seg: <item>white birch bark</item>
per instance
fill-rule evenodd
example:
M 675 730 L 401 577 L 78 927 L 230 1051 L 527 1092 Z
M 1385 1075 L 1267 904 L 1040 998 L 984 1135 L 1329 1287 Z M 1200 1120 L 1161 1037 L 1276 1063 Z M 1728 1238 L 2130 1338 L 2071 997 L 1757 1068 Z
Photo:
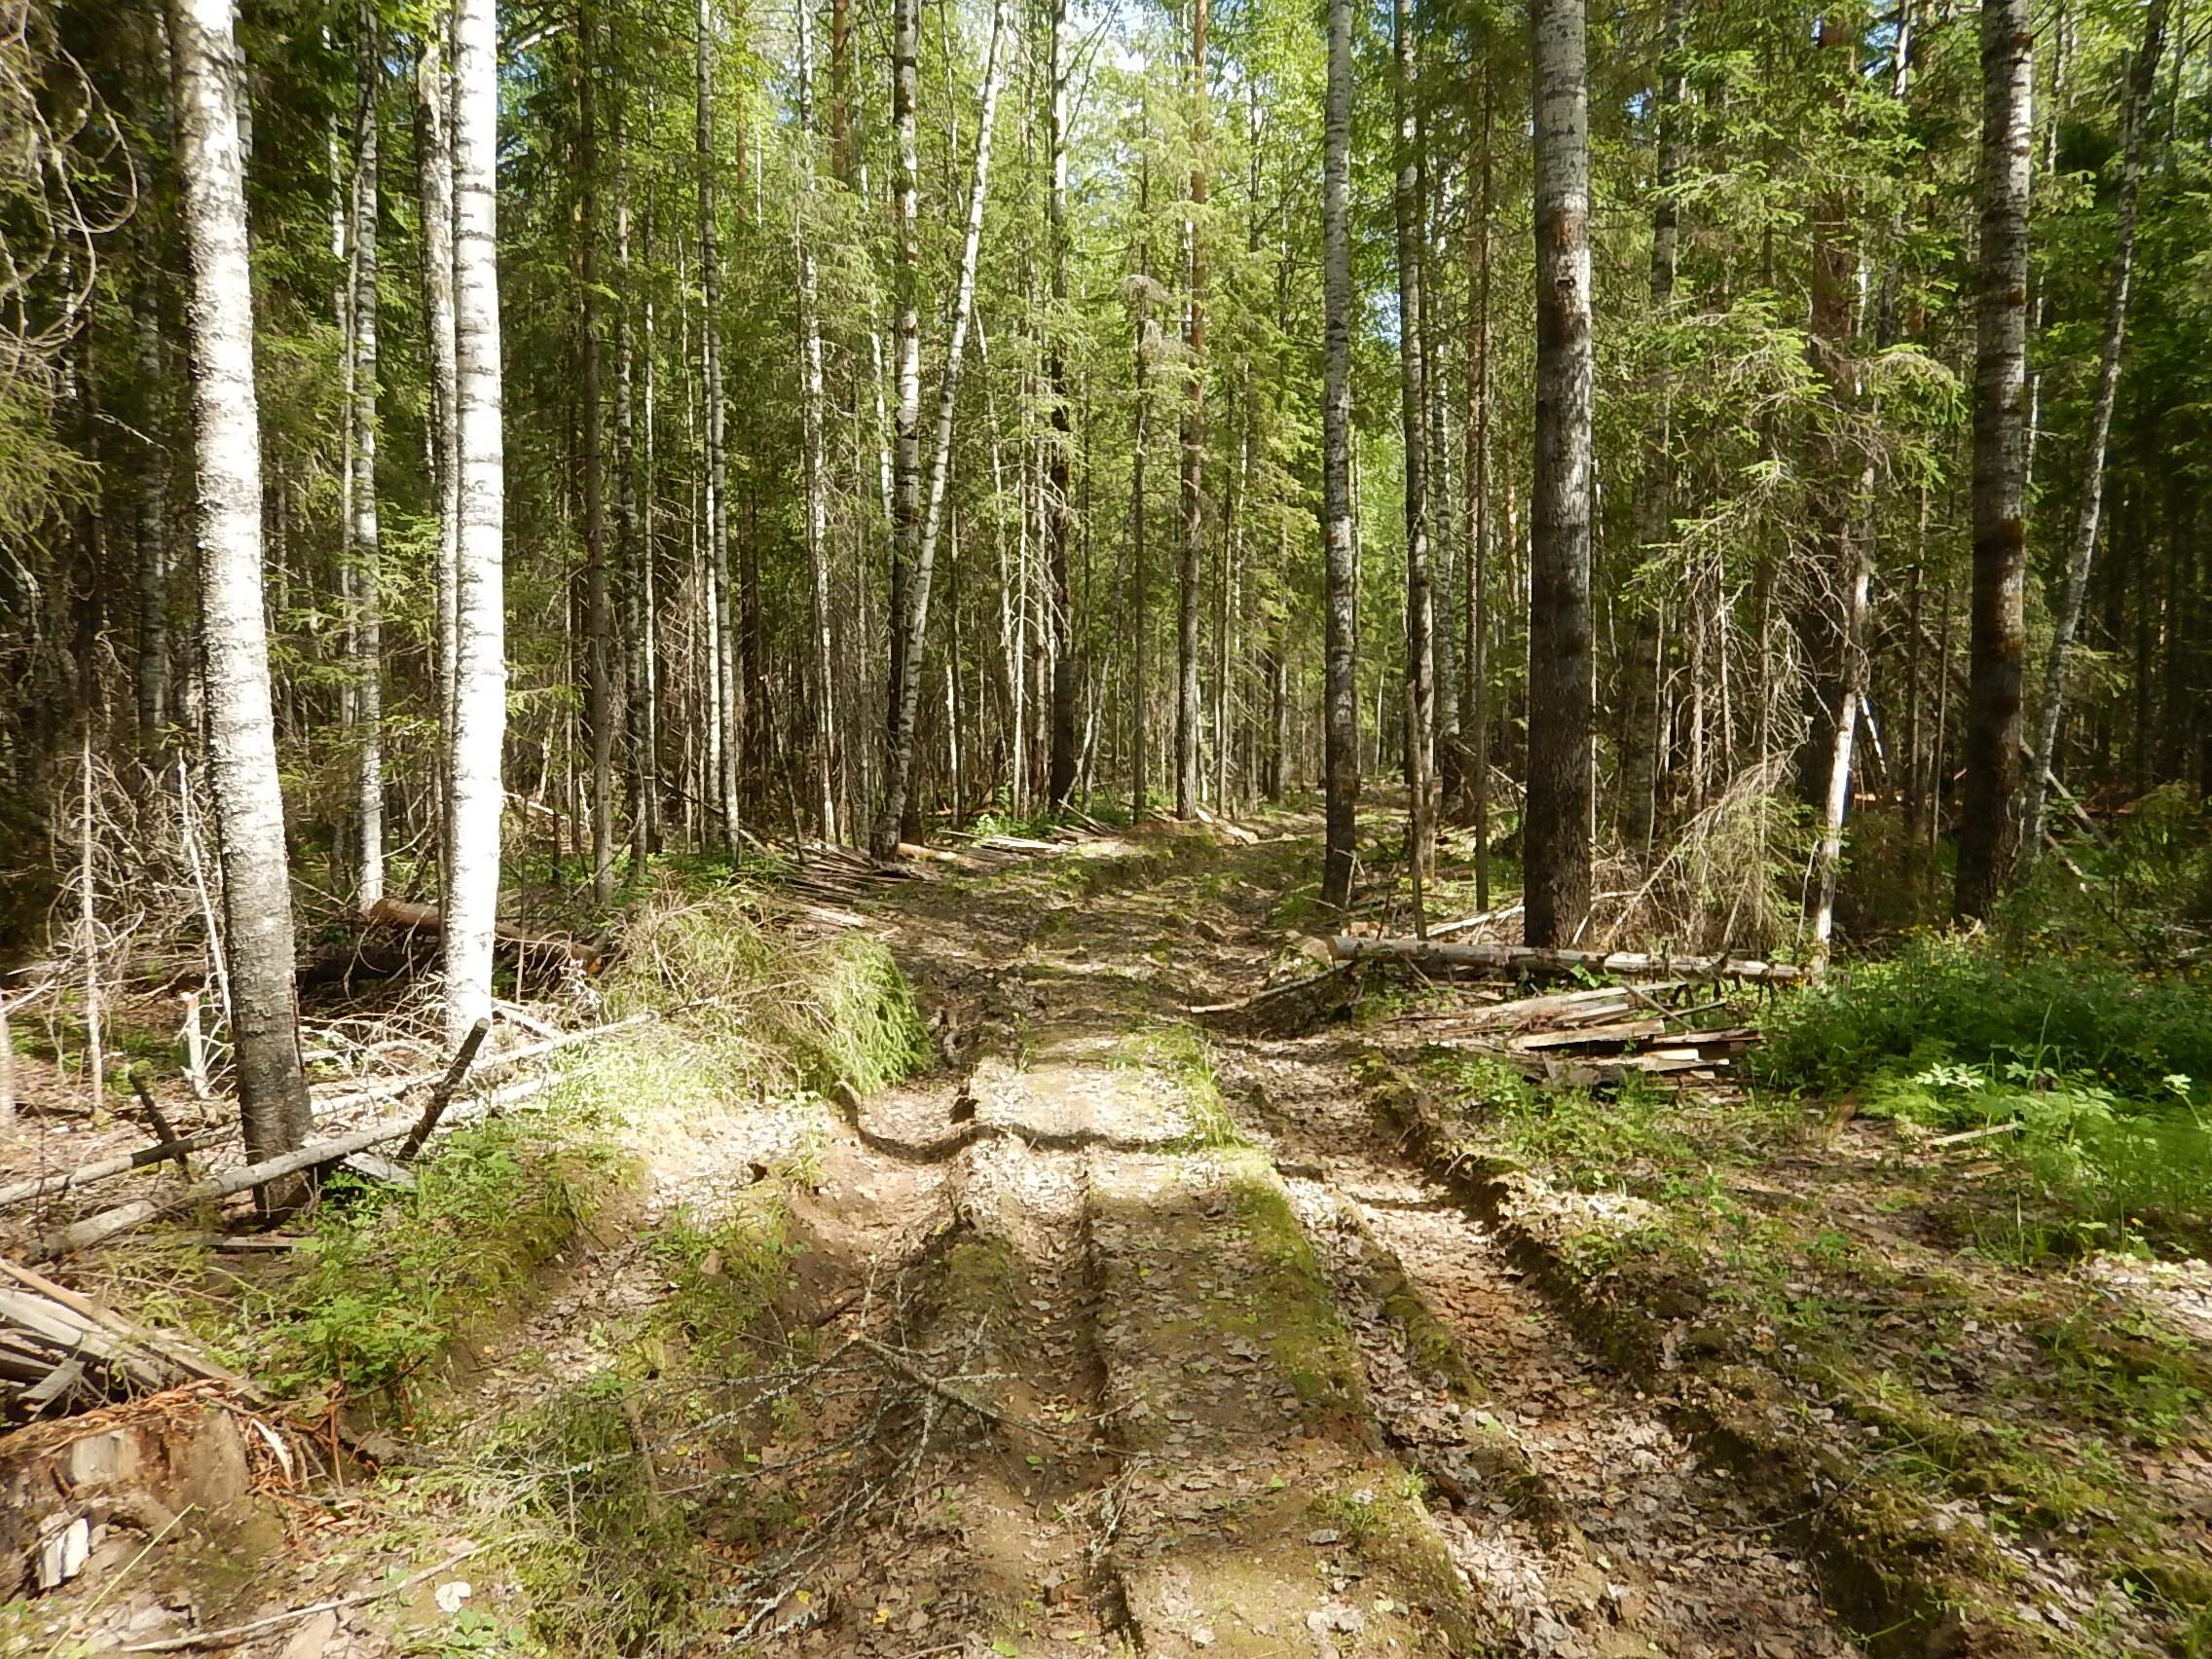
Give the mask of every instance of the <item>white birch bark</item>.
M 987 57 L 962 256 L 954 298 L 949 343 L 940 386 L 931 464 L 904 614 L 893 620 L 903 641 L 895 686 L 898 697 L 889 735 L 883 801 L 871 832 L 871 847 L 878 857 L 894 857 L 910 786 L 934 554 L 943 513 L 961 369 L 973 314 L 976 276 L 988 185 L 996 106 L 1005 69 L 1005 38 L 1011 27 L 1009 0 L 997 0 Z M 907 363 L 901 361 L 903 420 L 906 393 Z M 902 329 L 906 324 L 905 300 L 902 297 Z M 901 339 L 903 359 L 908 341 Z
M 2109 437 L 2121 370 L 2128 316 L 2145 133 L 2163 46 L 2167 0 L 2153 0 L 2146 15 L 2141 45 L 2130 69 L 2121 106 L 2121 169 L 2115 206 L 2116 231 L 2098 374 L 2084 454 L 2082 495 L 2070 540 L 2065 583 L 2044 674 L 2043 696 L 2029 774 L 2020 856 L 2025 868 L 2040 856 L 2057 740 L 2063 718 L 2070 651 L 2079 631 L 2100 522 Z
M 819 831 L 826 841 L 835 841 L 838 832 L 832 768 L 832 747 L 835 733 L 833 666 L 828 564 L 824 354 L 818 297 L 817 265 L 805 210 L 814 204 L 816 184 L 809 0 L 796 4 L 799 120 L 803 193 L 794 234 L 798 263 L 802 394 L 802 438 L 805 478 L 805 532 L 810 594 L 810 672 L 813 682 L 813 752 Z
M 379 369 L 378 243 L 382 59 L 376 10 L 371 3 L 360 7 L 357 59 L 359 79 L 352 200 L 350 326 L 350 470 L 349 550 L 356 606 L 352 628 L 356 773 L 355 902 L 364 910 L 384 896 L 384 783 L 382 672 L 381 540 L 376 483 Z
M 455 714 L 449 759 L 449 886 L 445 903 L 446 1007 L 449 1039 L 458 1044 L 473 1024 L 491 1014 L 493 938 L 498 900 L 505 699 L 503 582 L 503 448 L 499 301 L 497 263 L 498 38 L 494 0 L 456 0 L 454 129 L 455 299 L 460 520 L 457 545 Z
M 451 143 L 451 84 L 447 48 L 451 9 L 441 6 L 424 24 L 416 64 L 417 164 L 424 315 L 430 395 L 430 448 L 439 515 L 434 571 L 437 612 L 435 670 L 441 736 L 451 745 L 456 649 L 457 551 L 460 520 L 460 487 L 454 292 L 454 184 Z
M 230 0 L 169 0 L 168 20 L 176 104 L 176 144 L 193 277 L 189 313 L 206 729 L 223 894 L 232 1028 L 245 1147 L 255 1159 L 297 1147 L 307 1139 L 311 1114 L 297 1044 L 292 923 L 282 800 L 276 764 L 262 577 L 262 477 L 253 341 L 253 306 L 238 98 L 242 73 Z

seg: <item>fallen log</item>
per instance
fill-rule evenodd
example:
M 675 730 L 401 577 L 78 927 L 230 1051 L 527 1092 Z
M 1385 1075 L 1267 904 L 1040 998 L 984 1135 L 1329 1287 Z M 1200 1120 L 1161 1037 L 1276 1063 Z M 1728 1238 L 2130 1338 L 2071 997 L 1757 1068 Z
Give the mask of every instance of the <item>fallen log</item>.
M 236 1124 L 225 1124 L 177 1139 L 155 1143 L 125 1155 L 119 1155 L 62 1171 L 19 1181 L 0 1188 L 0 1207 L 55 1195 L 172 1159 L 181 1159 L 193 1152 L 218 1145 L 238 1132 Z
M 898 856 L 903 859 L 941 865 L 969 872 L 979 872 L 989 867 L 984 862 L 968 855 L 929 847 L 916 843 L 901 841 L 897 847 Z
M 1775 984 L 1803 982 L 1814 977 L 1807 967 L 1728 956 L 1674 956 L 1625 952 L 1601 952 L 1480 942 L 1448 943 L 1397 936 L 1371 938 L 1340 934 L 1328 942 L 1332 956 L 1340 961 L 1389 960 L 1403 962 L 1428 973 L 1466 969 L 1501 973 L 1570 975 L 1578 971 L 1626 977 L 1654 976 L 1686 980 L 1728 978 Z
M 1523 913 L 1524 905 L 1520 901 L 1510 904 L 1458 919 L 1429 926 L 1428 937 L 1432 940 L 1454 934 L 1468 931 L 1493 923 L 1508 920 Z
M 174 1380 L 153 1357 L 133 1350 L 133 1346 L 84 1315 L 36 1293 L 0 1287 L 0 1322 L 51 1353 L 57 1368 L 72 1360 L 93 1360 L 117 1382 L 129 1387 L 152 1391 Z
M 1480 1006 L 1464 1012 L 1441 1016 L 1425 1012 L 1401 1016 L 1404 1020 L 1456 1036 L 1548 1028 L 1563 1028 L 1604 1023 L 1653 1008 L 1653 995 L 1680 987 L 1684 981 L 1673 980 L 1634 987 L 1604 986 L 1569 992 L 1547 994 Z
M 152 1145 L 70 1169 L 17 1182 L 0 1189 L 0 1207 L 55 1195 L 224 1143 L 239 1134 L 239 1124 L 230 1122 L 173 1141 Z M 571 1047 L 636 1028 L 660 1016 L 649 1011 L 598 1026 L 584 1028 L 476 1060 L 474 1069 L 479 1077 Z M 403 1074 L 311 1101 L 318 1121 L 368 1104 L 402 1098 L 420 1088 L 436 1085 L 446 1073 L 440 1070 Z
M 266 1397 L 252 1382 L 210 1360 L 186 1344 L 138 1324 L 121 1313 L 5 1258 L 0 1258 L 0 1272 L 25 1288 L 102 1326 L 122 1338 L 161 1357 L 189 1376 L 225 1384 L 259 1400 Z
M 605 951 L 598 944 L 559 935 L 532 933 L 509 924 L 498 924 L 494 929 L 495 944 L 514 950 L 520 960 L 552 969 L 573 969 L 588 975 L 597 973 L 604 964 Z M 364 926 L 388 929 L 401 934 L 442 938 L 443 915 L 437 906 L 383 897 L 361 911 Z
M 140 1199 L 92 1216 L 51 1232 L 37 1240 L 30 1253 L 32 1261 L 48 1261 L 84 1249 L 163 1215 L 220 1199 L 345 1158 L 409 1134 L 419 1120 L 414 1113 L 387 1118 L 347 1134 L 315 1142 L 261 1161 L 224 1171 L 164 1196 Z M 483 1108 L 488 1111 L 544 1089 L 552 1079 L 530 1080 L 483 1098 Z

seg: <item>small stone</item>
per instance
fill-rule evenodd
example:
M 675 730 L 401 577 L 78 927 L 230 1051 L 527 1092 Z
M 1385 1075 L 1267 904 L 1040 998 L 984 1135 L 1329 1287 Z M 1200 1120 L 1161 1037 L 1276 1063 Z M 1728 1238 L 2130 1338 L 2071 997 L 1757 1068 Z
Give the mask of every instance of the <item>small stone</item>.
M 338 1624 L 335 1612 L 326 1610 L 308 1619 L 293 1632 L 281 1650 L 280 1659 L 320 1659 L 326 1647 L 337 1634 Z

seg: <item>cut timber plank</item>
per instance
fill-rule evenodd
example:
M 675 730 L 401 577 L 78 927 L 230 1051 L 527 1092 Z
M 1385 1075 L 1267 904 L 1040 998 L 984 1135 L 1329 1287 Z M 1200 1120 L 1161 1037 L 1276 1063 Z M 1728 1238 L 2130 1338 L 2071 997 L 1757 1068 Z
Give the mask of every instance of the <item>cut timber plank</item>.
M 1507 1047 L 1518 1051 L 1528 1051 L 1625 1044 L 1663 1035 L 1666 1029 L 1666 1021 L 1656 1015 L 1612 1023 L 1527 1033 L 1508 1038 Z

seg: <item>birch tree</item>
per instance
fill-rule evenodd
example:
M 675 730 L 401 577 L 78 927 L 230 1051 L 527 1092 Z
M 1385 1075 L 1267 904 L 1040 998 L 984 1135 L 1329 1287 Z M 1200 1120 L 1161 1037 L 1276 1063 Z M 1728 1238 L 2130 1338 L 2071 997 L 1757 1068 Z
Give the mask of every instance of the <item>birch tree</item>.
M 1530 509 L 1530 581 L 1525 931 L 1530 945 L 1571 945 L 1588 909 L 1591 890 L 1593 719 L 1590 575 L 1593 376 L 1586 44 L 1583 0 L 1532 0 L 1536 384 L 1533 485 Z
M 1354 868 L 1359 768 L 1359 740 L 1356 670 L 1357 599 L 1350 474 L 1351 379 L 1350 174 L 1352 74 L 1350 0 L 1329 0 L 1322 216 L 1324 297 L 1323 451 L 1324 657 L 1325 703 L 1324 770 L 1326 835 L 1321 902 L 1341 907 L 1349 903 Z
M 378 223 L 380 212 L 380 138 L 383 63 L 379 22 L 374 4 L 364 2 L 358 13 L 355 168 L 351 197 L 349 378 L 351 387 L 349 552 L 356 610 L 351 620 L 356 756 L 356 902 L 364 910 L 383 897 L 385 866 L 381 554 L 377 477 L 379 365 Z
M 491 1014 L 493 943 L 499 891 L 506 682 L 503 573 L 504 480 L 497 197 L 498 48 L 494 0 L 455 0 L 454 133 L 456 396 L 460 510 L 456 555 L 456 651 L 453 729 L 450 742 L 448 882 L 444 920 L 447 1035 L 458 1046 L 475 1022 Z
M 207 756 L 222 882 L 227 1001 L 246 1153 L 254 1161 L 304 1145 L 312 1124 L 297 1040 L 292 918 L 283 806 L 276 754 L 269 650 L 264 619 L 261 446 L 253 342 L 253 300 L 238 99 L 245 69 L 236 42 L 232 0 L 170 0 L 167 16 L 175 102 L 175 139 L 192 276 L 189 317 L 202 639 L 205 661 Z M 272 1207 L 287 1207 L 302 1196 L 297 1188 L 263 1193 Z
M 2084 448 L 2080 502 L 2071 530 L 2063 586 L 2043 679 L 2042 701 L 2027 780 L 2020 851 L 2023 866 L 2040 857 L 2051 775 L 2067 693 L 2068 660 L 2081 625 L 2101 517 L 2110 432 L 2119 390 L 2127 327 L 2147 128 L 2164 41 L 2168 0 L 2149 0 L 2141 42 L 2129 66 L 2120 107 L 2120 168 L 2115 207 L 2115 236 L 2097 374 Z
M 897 704 L 888 737 L 884 793 L 871 834 L 871 847 L 878 859 L 896 857 L 900 827 L 908 805 L 936 542 L 940 531 L 951 460 L 958 388 L 974 309 L 977 269 L 989 181 L 996 108 L 1005 69 L 1011 0 L 997 0 L 987 55 L 961 258 L 953 299 L 949 336 L 940 385 L 926 499 L 915 544 L 904 613 L 893 619 L 903 645 L 895 663 Z

